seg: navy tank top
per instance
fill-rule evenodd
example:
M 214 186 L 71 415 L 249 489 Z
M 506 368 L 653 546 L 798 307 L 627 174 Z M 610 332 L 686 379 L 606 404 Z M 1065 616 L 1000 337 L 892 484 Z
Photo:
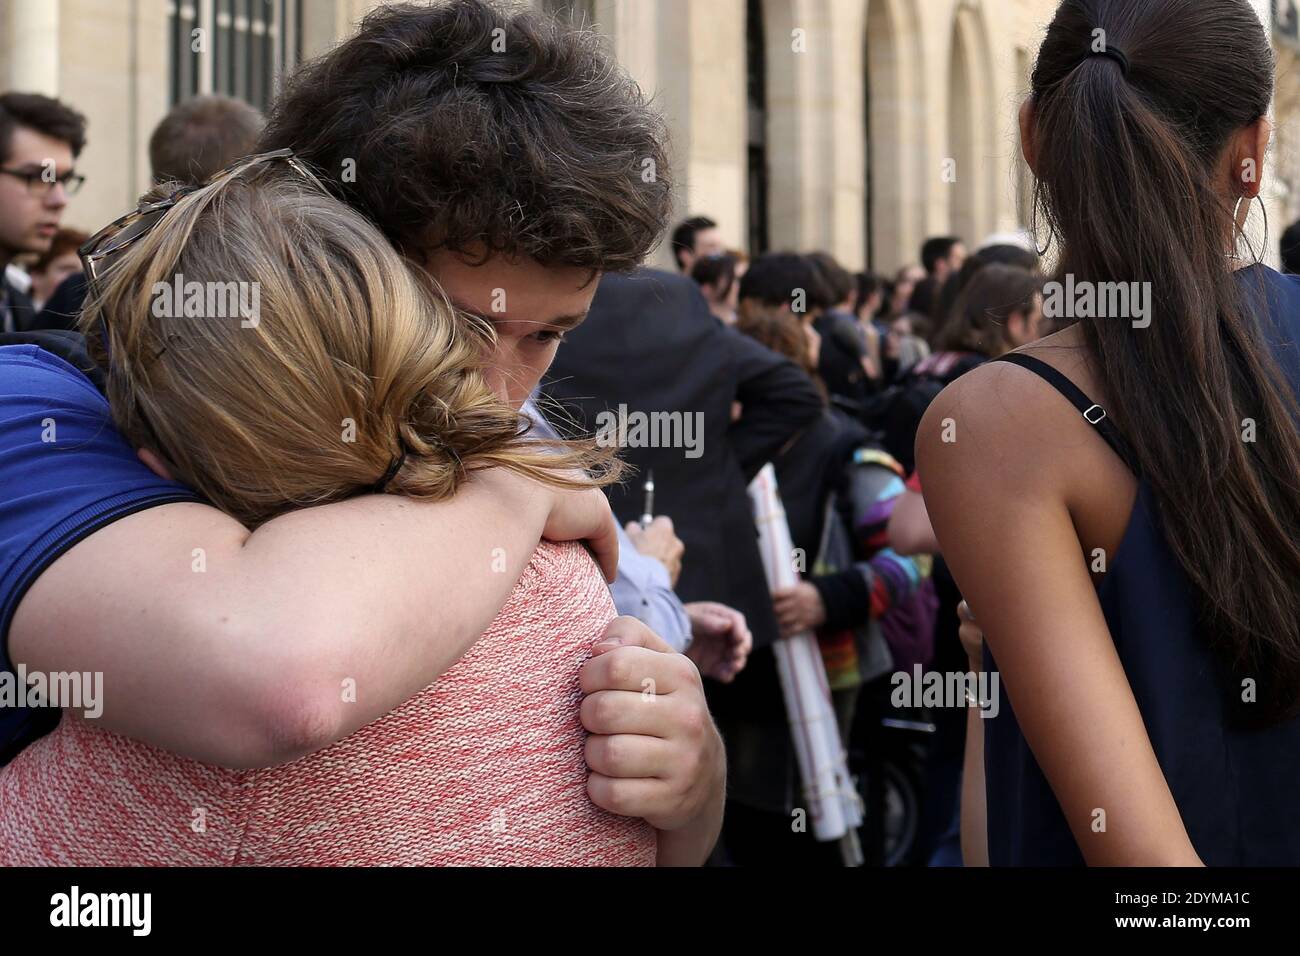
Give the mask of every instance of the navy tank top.
M 1100 603 L 1155 753 L 1195 850 L 1207 866 L 1300 865 L 1300 717 L 1254 732 L 1230 727 L 1223 701 L 1231 688 L 1198 629 L 1196 593 L 1162 534 L 1158 505 L 1148 485 L 1139 478 L 1139 492 L 1121 545 L 1097 589 Z M 1063 866 L 1085 862 L 1050 786 L 1024 739 L 1009 700 L 1004 696 L 997 716 L 984 720 L 988 849 L 990 865 Z M 1239 271 L 1238 278 L 1283 371 L 1300 398 L 1300 279 L 1258 265 Z M 1044 377 L 1069 399 L 1127 463 L 1133 463 L 1125 443 L 1103 411 L 1058 371 L 1026 355 L 1002 357 Z M 991 671 L 997 666 L 986 646 L 984 664 Z

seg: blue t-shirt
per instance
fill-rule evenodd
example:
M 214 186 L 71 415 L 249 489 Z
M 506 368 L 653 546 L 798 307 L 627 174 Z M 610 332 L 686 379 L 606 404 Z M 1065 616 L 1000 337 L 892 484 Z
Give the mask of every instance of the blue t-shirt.
M 58 357 L 33 345 L 0 346 L 0 671 L 15 671 L 8 652 L 9 628 L 19 602 L 33 582 L 52 562 L 86 536 L 122 517 L 164 503 L 201 500 L 192 490 L 157 476 L 139 461 L 134 450 L 113 426 L 107 402 L 83 374 Z M 58 712 L 0 706 L 0 765 L 57 722 Z

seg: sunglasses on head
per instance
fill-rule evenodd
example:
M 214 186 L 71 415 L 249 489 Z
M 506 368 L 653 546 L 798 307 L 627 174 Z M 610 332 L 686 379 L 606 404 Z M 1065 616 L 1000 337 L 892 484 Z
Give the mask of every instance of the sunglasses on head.
M 166 214 L 188 196 L 209 189 L 219 187 L 250 169 L 279 160 L 284 160 L 302 176 L 320 188 L 324 188 L 318 179 L 294 157 L 290 149 L 282 149 L 243 158 L 232 163 L 200 185 L 182 186 L 164 200 L 139 204 L 136 209 L 117 219 L 91 236 L 78 250 L 92 292 L 111 265 L 111 258 L 148 234 Z
M 163 200 L 140 203 L 135 210 L 115 220 L 91 236 L 78 250 L 87 280 L 89 296 L 97 296 L 104 278 L 113 266 L 114 258 L 146 235 L 173 209 L 188 197 L 206 190 L 219 188 L 250 170 L 282 159 L 307 181 L 324 191 L 324 185 L 287 148 L 241 158 L 211 176 L 204 184 L 183 186 Z M 111 339 L 102 309 L 99 315 L 99 335 L 110 372 L 112 364 Z M 159 452 L 164 450 L 143 410 L 139 409 L 140 418 Z M 167 351 L 165 346 L 154 355 L 155 360 Z

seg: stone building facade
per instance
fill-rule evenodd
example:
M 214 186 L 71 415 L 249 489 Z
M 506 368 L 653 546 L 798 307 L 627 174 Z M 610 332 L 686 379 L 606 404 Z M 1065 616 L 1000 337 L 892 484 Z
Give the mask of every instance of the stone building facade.
M 976 244 L 986 235 L 1024 226 L 1028 214 L 1014 113 L 1025 91 L 1036 48 L 1057 0 L 506 0 L 584 23 L 603 35 L 614 54 L 670 117 L 680 186 L 676 207 L 681 215 L 706 213 L 718 220 L 729 243 L 752 252 L 778 248 L 828 249 L 849 266 L 887 272 L 913 261 L 925 236 L 954 233 Z M 67 213 L 69 224 L 92 228 L 128 209 L 148 183 L 147 139 L 154 125 L 177 99 L 199 92 L 230 92 L 262 106 L 274 93 L 278 75 L 347 35 L 358 18 L 381 0 L 0 0 L 0 88 L 39 90 L 64 98 L 90 116 L 89 144 L 80 165 L 90 179 Z M 1295 0 L 1252 0 L 1276 31 L 1280 59 L 1276 149 L 1267 202 L 1271 259 L 1282 227 L 1300 216 L 1300 62 L 1286 36 Z M 192 50 L 195 29 L 207 30 L 205 49 Z M 657 265 L 671 261 L 660 249 Z

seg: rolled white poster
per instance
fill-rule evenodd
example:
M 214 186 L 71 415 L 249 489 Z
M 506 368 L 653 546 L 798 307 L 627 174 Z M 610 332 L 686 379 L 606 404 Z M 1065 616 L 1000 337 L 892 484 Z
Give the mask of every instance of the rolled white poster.
M 846 849 L 846 860 L 852 863 L 858 854 L 855 830 L 862 824 L 862 803 L 847 767 L 847 760 L 833 707 L 824 664 L 816 636 L 810 632 L 778 640 L 773 646 L 808 812 L 816 840 L 827 842 L 849 837 L 852 849 Z M 794 548 L 773 468 L 769 463 L 758 474 L 748 488 L 767 582 L 771 591 L 791 587 L 801 581 L 794 564 Z

